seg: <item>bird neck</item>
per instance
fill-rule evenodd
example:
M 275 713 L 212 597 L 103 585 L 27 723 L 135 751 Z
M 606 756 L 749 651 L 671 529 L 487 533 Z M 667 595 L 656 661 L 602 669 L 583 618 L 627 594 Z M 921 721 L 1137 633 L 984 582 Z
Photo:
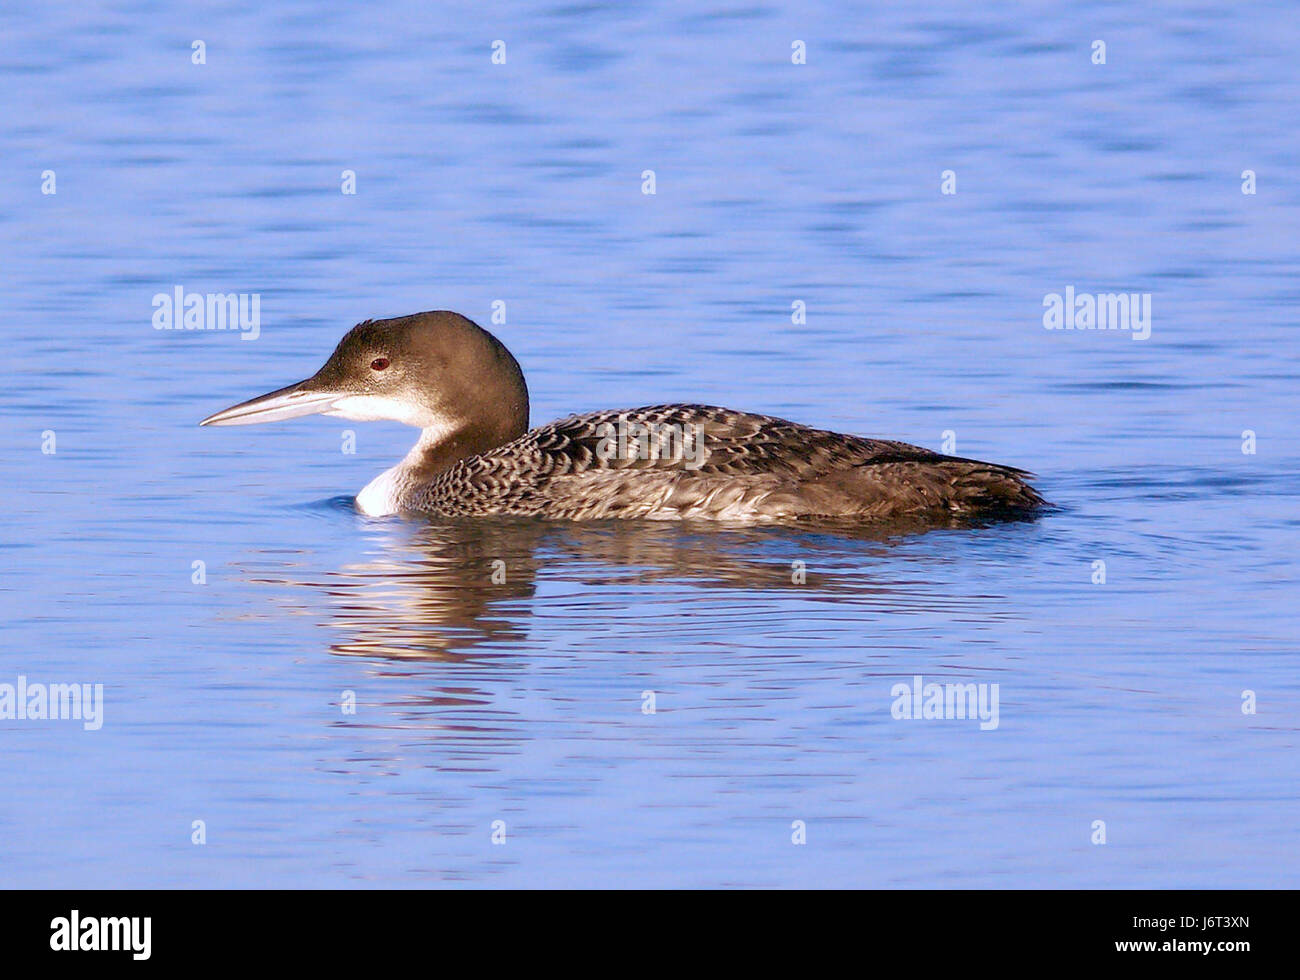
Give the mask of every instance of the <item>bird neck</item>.
M 390 516 L 409 509 L 412 498 L 439 474 L 460 460 L 487 452 L 516 438 L 525 430 L 523 425 L 515 425 L 521 430 L 511 436 L 511 429 L 471 425 L 452 426 L 445 424 L 431 424 L 421 430 L 419 438 L 403 460 L 374 479 L 357 496 L 357 508 L 368 516 Z

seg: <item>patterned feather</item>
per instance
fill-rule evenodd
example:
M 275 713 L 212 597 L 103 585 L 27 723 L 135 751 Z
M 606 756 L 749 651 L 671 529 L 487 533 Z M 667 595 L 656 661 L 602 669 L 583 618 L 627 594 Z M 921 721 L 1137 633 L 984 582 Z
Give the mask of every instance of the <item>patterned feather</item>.
M 576 415 L 534 429 L 496 449 L 457 461 L 405 500 L 405 509 L 445 516 L 501 514 L 569 519 L 634 518 L 785 522 L 823 518 L 886 521 L 1014 516 L 1034 511 L 1045 502 L 1023 479 L 1031 474 L 1015 468 L 944 455 L 901 442 L 861 438 L 808 427 L 781 419 L 701 405 L 663 405 Z M 695 435 L 704 451 L 693 455 L 694 444 L 672 439 L 678 433 Z M 629 434 L 620 444 L 616 432 Z

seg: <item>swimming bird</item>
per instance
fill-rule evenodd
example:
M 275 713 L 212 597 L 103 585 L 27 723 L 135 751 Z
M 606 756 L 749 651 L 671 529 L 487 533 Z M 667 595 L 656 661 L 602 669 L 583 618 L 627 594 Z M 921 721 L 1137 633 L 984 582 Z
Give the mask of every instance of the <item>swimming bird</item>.
M 206 426 L 245 425 L 319 414 L 359 421 L 394 420 L 422 430 L 407 458 L 372 481 L 356 497 L 357 510 L 367 515 L 423 514 L 444 516 L 513 515 L 575 520 L 608 518 L 697 519 L 771 523 L 831 519 L 864 522 L 911 521 L 933 522 L 1028 515 L 1045 504 L 1022 469 L 937 453 L 902 442 L 865 438 L 812 428 L 782 419 L 699 404 L 669 404 L 575 415 L 529 430 L 529 394 L 520 365 L 497 338 L 457 312 L 436 311 L 355 325 L 322 367 L 311 378 L 215 413 L 199 423 Z

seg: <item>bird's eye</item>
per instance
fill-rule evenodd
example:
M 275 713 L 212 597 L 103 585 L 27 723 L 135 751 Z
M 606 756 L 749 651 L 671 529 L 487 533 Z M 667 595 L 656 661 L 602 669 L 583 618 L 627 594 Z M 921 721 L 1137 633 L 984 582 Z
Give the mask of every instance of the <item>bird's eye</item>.
M 380 357 L 373 360 L 370 365 L 373 370 L 378 371 L 383 371 L 389 366 L 390 362 L 388 358 L 384 357 Z

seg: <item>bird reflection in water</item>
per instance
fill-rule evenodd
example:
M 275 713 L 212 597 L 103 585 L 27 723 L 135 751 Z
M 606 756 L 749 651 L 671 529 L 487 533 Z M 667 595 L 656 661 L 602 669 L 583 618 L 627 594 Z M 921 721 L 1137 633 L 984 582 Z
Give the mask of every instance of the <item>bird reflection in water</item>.
M 696 525 L 685 522 L 553 522 L 514 518 L 478 518 L 416 525 L 402 524 L 385 533 L 383 555 L 342 567 L 320 582 L 332 609 L 328 625 L 343 635 L 329 646 L 335 654 L 404 661 L 486 659 L 512 656 L 526 640 L 540 579 L 552 584 L 553 599 L 563 606 L 566 589 L 576 598 L 564 608 L 581 632 L 583 600 L 596 601 L 590 590 L 653 585 L 683 590 L 731 591 L 740 602 L 746 592 L 780 593 L 886 605 L 916 599 L 917 582 L 878 582 L 864 566 L 892 550 L 906 533 L 934 528 L 821 526 L 808 528 Z
M 603 655 L 644 656 L 632 675 L 726 659 L 735 670 L 754 677 L 755 659 L 767 656 L 771 645 L 841 650 L 872 673 L 891 674 L 890 653 L 860 631 L 861 622 L 937 614 L 982 621 L 997 617 L 997 596 L 955 592 L 947 567 L 953 560 L 942 541 L 918 544 L 915 527 L 874 528 L 692 525 L 688 522 L 553 522 L 521 518 L 473 518 L 429 523 L 391 522 L 366 526 L 372 555 L 329 572 L 288 577 L 280 561 L 273 576 L 261 570 L 255 580 L 294 591 L 293 605 L 321 616 L 332 654 L 369 662 L 364 673 L 379 683 L 358 695 L 371 708 L 334 724 L 423 733 L 447 748 L 436 765 L 494 768 L 495 755 L 544 731 L 553 733 L 585 722 L 570 715 L 574 695 L 564 672 L 582 670 L 577 687 L 622 676 L 618 668 L 592 664 Z M 372 744 L 367 760 L 335 759 L 333 766 L 379 765 L 384 750 Z M 662 660 L 664 652 L 698 654 L 687 660 Z

